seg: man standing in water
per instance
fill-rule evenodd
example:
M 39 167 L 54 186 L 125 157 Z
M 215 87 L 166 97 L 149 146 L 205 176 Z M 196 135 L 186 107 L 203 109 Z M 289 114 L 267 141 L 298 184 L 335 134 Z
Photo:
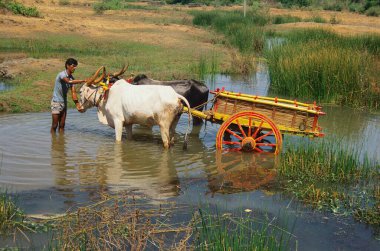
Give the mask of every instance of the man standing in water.
M 86 82 L 86 80 L 75 80 L 72 75 L 75 71 L 78 64 L 77 60 L 70 58 L 66 60 L 65 66 L 65 70 L 59 73 L 58 74 L 55 80 L 55 84 L 51 104 L 52 118 L 51 133 L 55 133 L 58 126 L 59 128 L 59 132 L 64 132 L 65 123 L 67 112 L 67 94 L 69 89 L 71 89 L 72 97 L 78 111 L 83 113 L 83 109 L 78 101 L 76 91 L 74 85 Z

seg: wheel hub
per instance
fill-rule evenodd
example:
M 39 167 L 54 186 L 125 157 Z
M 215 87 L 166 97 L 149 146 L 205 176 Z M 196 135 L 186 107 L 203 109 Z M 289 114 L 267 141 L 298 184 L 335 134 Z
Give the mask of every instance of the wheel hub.
M 253 151 L 254 150 L 256 146 L 256 142 L 255 142 L 254 138 L 250 137 L 247 137 L 243 139 L 241 143 L 242 151 L 249 152 Z

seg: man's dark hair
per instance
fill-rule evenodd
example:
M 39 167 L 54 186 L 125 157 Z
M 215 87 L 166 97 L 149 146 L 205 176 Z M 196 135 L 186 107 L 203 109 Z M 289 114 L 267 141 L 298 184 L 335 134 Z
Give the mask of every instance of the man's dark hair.
M 66 61 L 65 66 L 66 70 L 68 65 L 73 65 L 77 66 L 78 65 L 78 61 L 76 59 L 72 58 L 68 58 Z

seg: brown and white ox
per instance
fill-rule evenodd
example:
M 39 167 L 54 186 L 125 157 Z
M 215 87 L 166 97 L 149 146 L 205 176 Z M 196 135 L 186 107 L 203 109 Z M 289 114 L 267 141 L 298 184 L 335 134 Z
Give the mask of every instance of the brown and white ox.
M 85 110 L 94 106 L 98 108 L 98 118 L 101 123 L 108 125 L 115 129 L 115 133 L 116 141 L 121 141 L 122 137 L 122 128 L 126 127 L 127 137 L 130 140 L 132 136 L 132 124 L 138 124 L 150 127 L 157 125 L 159 126 L 164 147 L 169 148 L 174 142 L 174 138 L 175 128 L 182 112 L 183 105 L 181 101 L 183 101 L 189 109 L 190 106 L 186 98 L 178 94 L 169 86 L 138 86 L 129 84 L 123 79 L 116 81 L 109 90 L 105 91 L 103 87 L 95 84 L 104 77 L 104 66 L 96 72 L 94 76 L 83 85 L 80 90 L 81 104 Z M 187 134 L 189 130 L 191 118 L 191 114 L 189 112 L 189 123 L 185 138 L 184 148 L 186 147 L 187 139 Z M 95 80 L 101 69 L 103 69 L 103 76 Z

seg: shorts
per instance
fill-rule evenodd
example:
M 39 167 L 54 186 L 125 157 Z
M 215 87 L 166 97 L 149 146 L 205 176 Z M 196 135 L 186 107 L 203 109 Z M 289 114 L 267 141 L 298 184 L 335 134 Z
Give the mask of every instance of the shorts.
M 51 113 L 54 114 L 59 114 L 63 111 L 65 110 L 65 103 L 63 102 L 56 102 L 52 101 L 51 104 Z

